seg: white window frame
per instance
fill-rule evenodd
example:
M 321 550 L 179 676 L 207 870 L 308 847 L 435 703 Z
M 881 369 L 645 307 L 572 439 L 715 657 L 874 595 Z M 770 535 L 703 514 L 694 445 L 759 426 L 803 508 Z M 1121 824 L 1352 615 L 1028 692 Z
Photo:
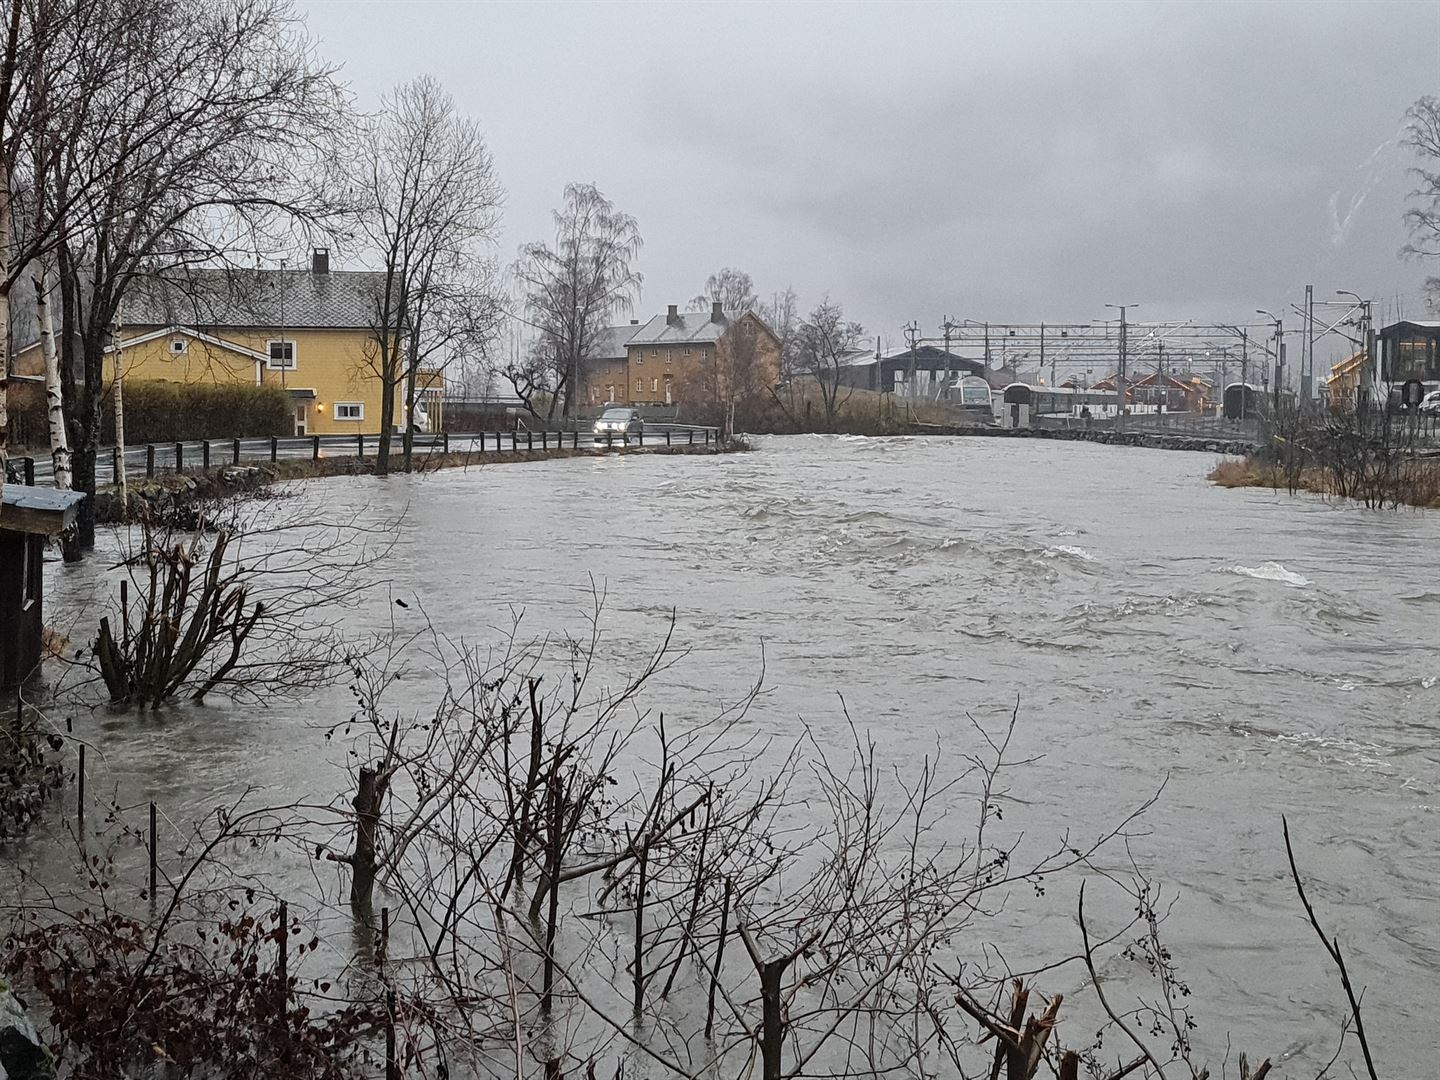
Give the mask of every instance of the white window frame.
M 167 347 L 167 357 L 173 359 L 188 355 L 188 340 L 182 337 L 173 337 L 168 340 Z
M 267 368 L 271 370 L 278 370 L 295 371 L 297 364 L 297 352 L 294 339 L 270 339 L 267 343 Z M 274 356 L 274 345 L 288 345 L 290 349 L 289 363 L 285 362 L 283 357 L 278 359 Z
M 364 422 L 364 402 L 335 402 L 332 407 L 333 419 L 337 422 Z M 356 409 L 356 415 L 341 415 L 341 409 Z

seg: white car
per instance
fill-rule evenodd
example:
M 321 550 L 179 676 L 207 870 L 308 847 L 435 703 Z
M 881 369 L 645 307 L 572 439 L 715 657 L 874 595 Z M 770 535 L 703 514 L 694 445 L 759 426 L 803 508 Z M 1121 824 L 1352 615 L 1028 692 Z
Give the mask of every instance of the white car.
M 1440 416 L 1440 390 L 1428 392 L 1423 399 L 1418 407 L 1418 411 L 1420 415 L 1429 416 Z
M 620 436 L 627 444 L 631 435 L 642 436 L 644 425 L 637 409 L 626 407 L 611 407 L 606 409 L 594 423 L 593 433 L 597 442 Z

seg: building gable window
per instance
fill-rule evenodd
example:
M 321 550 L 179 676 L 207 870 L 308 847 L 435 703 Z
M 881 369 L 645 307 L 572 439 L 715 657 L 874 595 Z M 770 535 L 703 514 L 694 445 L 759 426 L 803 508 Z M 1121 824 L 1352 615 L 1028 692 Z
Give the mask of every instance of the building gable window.
M 334 418 L 338 421 L 364 421 L 364 404 L 360 402 L 337 402 L 334 406 Z
M 269 340 L 268 345 L 268 356 L 267 367 L 273 370 L 294 370 L 296 366 L 295 357 L 295 342 L 291 340 Z

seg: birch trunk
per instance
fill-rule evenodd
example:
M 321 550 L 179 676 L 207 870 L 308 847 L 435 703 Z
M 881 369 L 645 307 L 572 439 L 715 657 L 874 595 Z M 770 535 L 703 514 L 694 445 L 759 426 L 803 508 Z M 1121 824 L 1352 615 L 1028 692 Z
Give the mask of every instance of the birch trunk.
M 51 309 L 49 303 L 50 276 L 42 262 L 39 274 L 34 277 L 36 315 L 40 348 L 44 363 L 48 422 L 53 465 L 54 485 L 61 489 L 70 489 L 72 485 L 71 458 L 63 410 L 63 396 Z

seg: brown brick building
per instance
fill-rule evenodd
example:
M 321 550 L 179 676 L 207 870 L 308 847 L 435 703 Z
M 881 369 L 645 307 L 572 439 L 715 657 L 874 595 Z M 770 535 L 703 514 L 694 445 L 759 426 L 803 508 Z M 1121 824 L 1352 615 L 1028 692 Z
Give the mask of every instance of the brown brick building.
M 768 386 L 779 380 L 780 341 L 753 312 L 729 320 L 716 302 L 710 312 L 682 313 L 672 304 L 665 315 L 605 329 L 582 369 L 582 401 L 587 404 L 670 405 L 719 398 L 725 381 L 741 363 Z M 751 353 L 742 360 L 739 354 L 747 349 Z

